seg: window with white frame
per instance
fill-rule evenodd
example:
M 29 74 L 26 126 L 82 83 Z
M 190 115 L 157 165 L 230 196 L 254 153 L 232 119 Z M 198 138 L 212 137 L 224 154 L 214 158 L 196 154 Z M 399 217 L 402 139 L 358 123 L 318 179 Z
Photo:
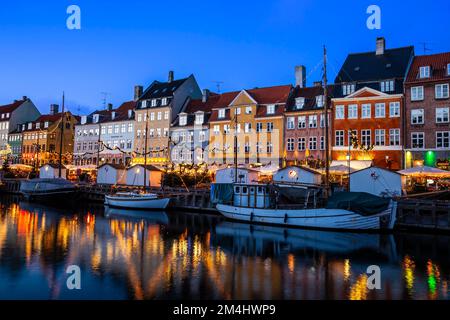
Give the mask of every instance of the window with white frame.
M 250 133 L 251 131 L 251 127 L 252 129 L 251 123 L 245 123 L 244 126 L 244 132 L 246 133 Z
M 202 125 L 204 121 L 204 114 L 202 113 L 197 113 L 195 116 L 195 124 L 198 125 Z
M 268 122 L 267 125 L 267 132 L 272 132 L 274 128 L 274 123 L 272 122 Z
M 241 113 L 241 108 L 240 107 L 236 107 L 234 112 L 236 116 L 237 115 L 240 115 Z
M 357 140 L 358 138 L 358 130 L 349 130 L 348 133 L 348 145 L 352 145 L 351 138 L 354 136 Z
M 343 95 L 347 95 L 351 94 L 355 92 L 355 84 L 344 84 L 342 87 L 342 91 Z
M 317 128 L 317 115 L 309 115 L 309 128 Z
M 450 148 L 450 142 L 449 144 L 450 136 L 450 131 L 440 131 L 436 132 L 436 148 Z
M 309 137 L 309 149 L 312 150 L 317 150 L 317 137 Z
M 324 105 L 324 96 L 322 95 L 318 95 L 320 96 L 316 96 L 316 106 L 319 107 L 323 107 Z
M 389 135 L 390 145 L 393 146 L 399 146 L 400 144 L 400 129 L 390 129 L 389 131 Z
M 305 98 L 303 97 L 299 97 L 295 98 L 295 105 L 296 109 L 302 109 L 304 106 Z
M 169 111 L 165 111 L 164 114 L 164 119 L 167 120 L 169 119 Z
M 287 129 L 290 130 L 295 129 L 295 117 L 287 117 Z
M 164 137 L 168 137 L 169 135 L 169 129 L 168 128 L 164 128 L 163 131 Z
M 421 66 L 419 69 L 419 77 L 422 78 L 429 78 L 430 76 L 430 66 Z
M 418 86 L 416 87 L 411 87 L 411 101 L 420 101 L 424 99 L 424 87 L 422 86 Z
M 361 130 L 361 144 L 365 146 L 371 146 L 371 130 L 369 129 L 364 129 L 366 130 Z
M 251 114 L 252 112 L 252 108 L 253 107 L 249 106 L 245 108 L 245 113 L 247 114 Z
M 335 119 L 344 119 L 345 117 L 344 105 L 337 105 L 335 111 Z
M 357 119 L 358 117 L 358 105 L 356 104 L 351 104 L 353 105 L 348 105 L 348 119 Z
M 361 109 L 361 117 L 362 119 L 366 119 L 371 118 L 371 104 L 362 104 Z
M 411 145 L 413 149 L 421 149 L 425 148 L 424 132 L 414 132 L 412 133 L 411 134 Z
M 378 118 L 384 118 L 385 116 L 386 106 L 385 108 L 385 103 L 376 103 L 375 106 L 375 117 Z
M 447 75 L 450 76 L 450 63 L 448 63 L 447 66 Z
M 157 128 L 156 130 L 157 134 L 157 137 L 161 137 L 161 132 L 162 134 L 161 128 Z
M 128 125 L 128 133 L 129 133 L 133 132 L 133 125 L 134 124 L 130 123 Z
M 344 146 L 344 130 L 336 130 L 335 133 L 335 146 Z
M 384 146 L 385 144 L 385 129 L 375 129 L 375 146 Z
M 161 105 L 165 106 L 166 104 L 167 106 L 167 98 L 162 98 L 161 103 Z
M 306 149 L 306 139 L 305 137 L 301 137 L 299 138 L 298 139 L 298 151 L 305 151 Z
M 389 117 L 400 117 L 400 102 L 390 102 L 389 105 Z
M 157 115 L 157 120 L 162 120 L 162 112 L 158 112 Z
M 436 108 L 436 123 L 448 123 L 449 121 L 449 107 L 445 107 L 441 108 Z
M 152 99 L 151 102 L 151 106 L 154 107 L 157 105 L 157 100 L 156 99 Z
M 411 110 L 411 124 L 423 124 L 424 122 L 424 109 L 415 109 Z
M 325 138 L 324 136 L 320 136 L 320 150 L 325 150 Z
M 435 87 L 435 98 L 438 99 L 444 99 L 449 97 L 449 84 L 437 84 Z
M 45 122 L 44 123 L 44 128 L 48 128 L 49 126 L 49 122 L 47 121 Z
M 270 115 L 275 113 L 275 105 L 268 105 L 267 108 L 267 114 Z
M 325 116 L 326 115 L 322 114 L 320 116 L 320 127 L 323 128 L 325 127 Z
M 213 130 L 214 135 L 219 135 L 220 133 L 220 125 L 214 125 Z
M 303 129 L 306 128 L 306 116 L 299 116 L 298 119 L 298 127 L 299 129 Z
M 225 124 L 227 125 L 224 125 L 224 134 L 229 134 L 231 129 L 231 126 L 229 124 Z
M 225 113 L 226 113 L 225 111 L 227 110 L 223 109 L 219 109 L 218 112 L 218 118 L 221 119 L 225 118 Z
M 395 90 L 394 85 L 394 80 L 387 80 L 385 81 L 381 81 L 380 84 L 380 91 L 383 92 L 393 92 Z
M 294 151 L 294 138 L 288 138 L 287 141 L 287 151 Z

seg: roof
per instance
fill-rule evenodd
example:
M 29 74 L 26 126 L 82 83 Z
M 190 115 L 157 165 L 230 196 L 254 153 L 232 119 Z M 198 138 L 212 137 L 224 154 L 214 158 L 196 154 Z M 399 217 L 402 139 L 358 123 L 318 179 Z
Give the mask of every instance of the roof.
M 97 168 L 99 169 L 105 166 L 109 166 L 114 168 L 118 170 L 123 170 L 127 168 L 122 164 L 106 163 L 105 163 L 101 165 Z
M 289 169 L 294 167 L 314 174 L 321 175 L 321 173 L 315 170 L 308 167 L 297 165 L 292 165 L 280 169 L 278 172 L 281 171 Z
M 129 119 L 134 119 L 133 114 L 131 118 L 129 118 L 128 114 L 129 110 L 133 110 L 136 108 L 137 102 L 132 100 L 133 101 L 128 101 L 121 104 L 118 108 L 111 110 L 97 110 L 93 112 L 87 117 L 87 122 L 84 124 L 93 124 L 93 115 L 99 115 L 99 121 L 95 124 L 99 123 L 112 122 L 128 120 Z M 115 112 L 115 117 L 116 118 L 112 119 L 112 113 Z
M 260 88 L 251 89 L 245 91 L 259 104 L 267 104 L 286 103 L 290 93 L 292 85 L 279 85 L 281 86 L 276 86 Z
M 50 125 L 60 120 L 62 116 L 62 112 L 61 113 L 41 115 L 39 118 L 34 121 L 30 122 L 32 123 L 32 127 L 33 128 L 29 129 L 28 124 L 29 122 L 25 123 L 25 130 L 22 131 L 24 132 L 29 131 L 33 131 L 37 129 L 36 126 L 37 123 L 43 123 L 48 122 Z M 64 113 L 68 113 L 74 117 L 79 121 L 79 117 L 71 114 L 70 112 L 66 112 Z M 41 127 L 40 129 L 46 129 L 42 127 Z
M 23 104 L 27 100 L 17 100 L 13 102 L 13 103 L 5 105 L 0 106 L 0 114 L 9 113 L 13 112 L 15 110 Z
M 42 164 L 41 168 L 47 166 L 49 166 L 55 169 L 59 169 L 60 167 L 60 165 L 59 164 L 49 163 L 48 163 L 43 165 Z M 66 169 L 67 168 L 63 165 L 61 165 L 61 167 L 62 169 Z
M 195 113 L 191 113 L 187 114 L 187 121 L 186 125 L 180 126 L 179 123 L 179 115 L 177 116 L 172 125 L 172 127 L 177 128 L 182 128 L 186 127 L 193 126 L 195 122 Z M 204 120 L 202 125 L 207 125 L 209 121 L 211 114 L 211 112 L 205 112 L 204 115 Z
M 135 165 L 131 167 L 127 168 L 127 170 L 130 170 L 137 166 L 144 167 L 148 170 L 151 171 L 163 171 L 161 170 L 155 166 L 151 165 L 135 164 L 137 165 Z
M 286 107 L 287 112 L 292 111 L 298 112 L 303 111 L 320 110 L 324 107 L 318 107 L 316 103 L 316 97 L 324 95 L 324 91 L 322 86 L 318 86 L 308 87 L 303 88 L 296 86 L 293 91 L 292 97 L 289 101 Z M 330 102 L 334 95 L 335 85 L 327 85 L 328 93 L 328 98 L 329 106 L 331 105 Z M 304 103 L 303 108 L 299 109 L 296 108 L 295 99 L 298 98 L 304 98 Z
M 406 74 L 409 64 L 414 53 L 414 47 L 410 46 L 392 49 L 385 49 L 384 55 L 376 55 L 376 51 L 349 54 L 335 79 L 335 84 L 351 82 L 375 81 L 385 79 L 404 78 Z
M 391 173 L 397 174 L 398 175 L 402 175 L 399 171 L 395 171 L 380 167 L 376 166 L 368 166 L 370 167 L 359 169 L 360 170 L 355 170 L 350 173 L 350 175 L 355 173 L 359 173 L 363 171 L 371 170 L 375 169 L 385 171 Z
M 442 53 L 430 55 L 416 56 L 413 61 L 410 68 L 405 83 L 425 82 L 429 82 L 438 80 L 449 79 L 450 77 L 448 74 L 448 64 L 450 64 L 450 52 L 445 52 L 447 53 Z M 421 66 L 430 66 L 430 78 L 419 78 L 419 70 Z
M 163 82 L 155 81 L 147 88 L 139 99 L 140 100 L 144 100 L 158 98 L 169 97 L 173 96 L 174 92 L 189 78 L 183 78 L 185 79 L 180 79 L 169 82 Z

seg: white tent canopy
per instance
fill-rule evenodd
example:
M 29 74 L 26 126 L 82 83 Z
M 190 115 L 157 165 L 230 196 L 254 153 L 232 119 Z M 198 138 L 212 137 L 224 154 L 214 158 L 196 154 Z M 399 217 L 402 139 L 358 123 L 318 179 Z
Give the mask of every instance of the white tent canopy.
M 418 166 L 414 167 L 403 170 L 397 172 L 403 175 L 417 177 L 432 177 L 441 178 L 450 177 L 450 171 L 447 171 L 436 168 L 425 166 Z
M 358 170 L 365 169 L 372 166 L 372 160 L 351 160 L 350 163 L 350 167 L 355 170 Z M 345 160 L 333 160 L 331 163 L 330 167 L 332 167 L 343 166 L 348 167 L 349 163 L 349 161 Z

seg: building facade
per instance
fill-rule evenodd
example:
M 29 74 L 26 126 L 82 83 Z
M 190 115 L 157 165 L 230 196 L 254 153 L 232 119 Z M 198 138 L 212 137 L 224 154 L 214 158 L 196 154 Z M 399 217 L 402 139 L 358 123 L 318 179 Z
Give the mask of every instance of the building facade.
M 406 74 L 414 55 L 414 47 L 406 47 L 386 50 L 384 38 L 378 38 L 376 44 L 376 52 L 350 54 L 336 77 L 334 96 L 332 103 L 333 110 L 332 165 L 347 164 L 356 169 L 360 169 L 372 165 L 397 171 L 403 167 L 403 138 L 404 108 L 403 85 Z
M 416 56 L 409 71 L 405 84 L 406 109 L 405 126 L 405 143 L 406 147 L 405 158 L 405 166 L 408 168 L 417 165 L 423 164 L 434 167 L 436 166 L 449 171 L 450 151 L 450 127 L 449 116 L 450 100 L 449 96 L 450 76 L 450 52 L 438 54 L 421 56 Z
M 147 163 L 161 166 L 167 164 L 170 160 L 170 151 L 171 147 L 169 137 L 170 126 L 186 105 L 188 99 L 199 99 L 202 95 L 201 91 L 193 75 L 183 79 L 174 80 L 173 72 L 169 72 L 168 82 L 163 82 L 155 81 L 141 94 L 138 93 L 139 97 L 137 107 L 135 113 L 135 142 L 134 149 L 136 156 L 133 160 L 134 165 L 144 163 L 145 155 L 147 152 Z M 147 151 L 145 147 L 147 139 Z

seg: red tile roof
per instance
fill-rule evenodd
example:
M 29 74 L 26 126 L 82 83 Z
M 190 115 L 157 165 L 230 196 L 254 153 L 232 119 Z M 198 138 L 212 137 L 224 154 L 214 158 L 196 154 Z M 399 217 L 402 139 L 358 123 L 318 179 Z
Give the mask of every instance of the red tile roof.
M 414 59 L 407 76 L 406 83 L 427 82 L 441 80 L 450 78 L 447 74 L 447 66 L 450 62 L 450 52 L 443 53 L 430 55 L 416 56 Z M 431 66 L 431 73 L 430 78 L 419 78 L 419 68 L 422 66 Z
M 257 88 L 248 90 L 246 90 L 255 101 L 259 104 L 267 104 L 286 103 L 290 93 L 292 86 L 290 85 L 280 85 L 282 86 L 277 86 L 261 88 Z
M 25 100 L 17 100 L 19 101 L 14 101 L 13 103 L 6 105 L 0 106 L 0 113 L 8 113 L 12 112 L 25 102 Z

